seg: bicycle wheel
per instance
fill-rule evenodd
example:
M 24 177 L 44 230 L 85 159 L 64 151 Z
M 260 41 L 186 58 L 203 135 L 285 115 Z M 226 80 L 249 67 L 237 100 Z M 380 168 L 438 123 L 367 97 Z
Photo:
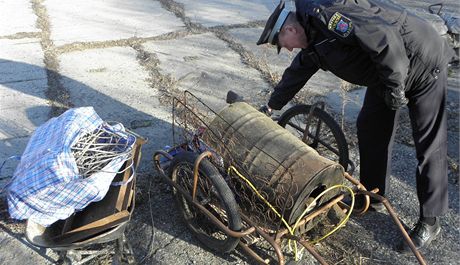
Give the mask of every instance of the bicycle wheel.
M 347 170 L 349 159 L 348 146 L 344 135 L 339 126 L 331 116 L 323 110 L 318 108 L 315 108 L 308 122 L 308 117 L 313 106 L 301 104 L 293 107 L 284 112 L 280 117 L 278 121 L 279 125 L 285 128 L 308 145 L 316 150 L 320 155 L 338 163 L 343 166 L 345 170 Z M 308 132 L 304 140 L 304 132 L 306 128 Z
M 210 161 L 205 159 L 200 162 L 198 182 L 196 193 L 196 200 L 208 210 L 230 229 L 236 231 L 241 230 L 242 224 L 237 205 L 232 192 L 218 170 L 214 167 Z M 219 229 L 206 215 L 190 202 L 177 190 L 173 188 L 173 193 L 176 199 L 178 206 L 187 225 L 197 239 L 209 248 L 221 252 L 228 252 L 233 250 L 239 242 L 239 238 L 231 237 Z M 189 152 L 183 152 L 176 155 L 171 163 L 169 174 L 172 180 L 178 184 L 188 193 L 192 195 L 194 163 L 199 154 Z

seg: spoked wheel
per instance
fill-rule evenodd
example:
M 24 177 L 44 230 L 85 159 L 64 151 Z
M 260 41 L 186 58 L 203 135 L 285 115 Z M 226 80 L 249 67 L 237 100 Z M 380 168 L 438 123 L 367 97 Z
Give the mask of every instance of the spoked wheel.
M 198 180 L 196 192 L 196 201 L 203 206 L 215 216 L 231 230 L 238 231 L 242 229 L 242 224 L 240 216 L 238 212 L 238 207 L 232 192 L 218 170 L 207 160 L 205 159 L 200 162 Z M 239 238 L 231 237 L 222 231 L 199 209 L 187 200 L 177 189 L 173 189 L 173 193 L 177 201 L 178 206 L 187 225 L 194 235 L 204 244 L 211 249 L 221 252 L 228 252 L 233 250 L 239 242 Z M 198 154 L 190 152 L 182 152 L 175 156 L 171 163 L 169 174 L 172 180 L 182 187 L 190 196 L 192 195 L 194 163 L 198 156 Z
M 312 106 L 303 104 L 292 107 L 282 114 L 278 121 L 279 125 L 285 128 L 303 141 L 308 145 L 316 150 L 320 155 L 338 163 L 343 166 L 346 171 L 349 160 L 348 146 L 344 135 L 339 126 L 331 116 L 323 110 L 319 108 L 315 108 L 310 117 L 310 113 Z M 305 128 L 308 133 L 304 136 Z

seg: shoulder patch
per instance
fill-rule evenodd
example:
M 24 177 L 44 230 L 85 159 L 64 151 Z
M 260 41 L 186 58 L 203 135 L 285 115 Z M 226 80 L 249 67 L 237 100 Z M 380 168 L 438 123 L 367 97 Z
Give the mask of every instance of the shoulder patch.
M 338 12 L 335 12 L 333 16 L 330 19 L 328 23 L 328 29 L 334 32 L 340 36 L 343 37 L 347 37 L 351 32 L 353 28 L 353 24 L 351 20 Z

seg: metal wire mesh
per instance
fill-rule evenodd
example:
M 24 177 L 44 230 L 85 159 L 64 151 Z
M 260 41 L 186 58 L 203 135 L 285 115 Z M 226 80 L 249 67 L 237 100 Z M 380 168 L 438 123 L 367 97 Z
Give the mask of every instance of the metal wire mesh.
M 270 155 L 259 149 L 258 151 L 265 154 L 268 158 L 264 171 L 267 172 L 273 172 L 277 170 L 285 171 L 284 176 L 288 176 L 271 183 L 266 177 L 248 174 L 250 165 L 238 160 L 232 155 L 230 150 L 235 150 L 236 145 L 241 152 L 250 152 L 245 146 L 252 146 L 247 140 L 233 128 L 229 128 L 235 136 L 229 141 L 223 142 L 224 137 L 220 132 L 212 130 L 209 125 L 218 115 L 215 111 L 209 108 L 206 104 L 187 91 L 182 99 L 176 98 L 173 107 L 173 133 L 174 145 L 189 143 L 190 150 L 200 152 L 207 150 L 213 153 L 211 161 L 221 172 L 234 194 L 240 208 L 244 214 L 248 216 L 253 222 L 270 230 L 277 231 L 282 225 L 281 218 L 276 214 L 274 210 L 282 215 L 294 206 L 295 201 L 292 194 L 296 194 L 299 190 L 298 185 L 294 182 L 289 168 L 285 167 L 275 159 L 270 159 Z M 238 169 L 239 173 L 249 179 L 251 183 L 257 185 L 258 195 L 253 189 L 248 182 L 244 181 L 239 175 L 231 173 L 229 175 L 227 170 L 231 165 Z M 271 203 L 272 208 L 261 198 L 261 196 Z M 202 134 L 206 134 L 206 142 L 201 138 Z

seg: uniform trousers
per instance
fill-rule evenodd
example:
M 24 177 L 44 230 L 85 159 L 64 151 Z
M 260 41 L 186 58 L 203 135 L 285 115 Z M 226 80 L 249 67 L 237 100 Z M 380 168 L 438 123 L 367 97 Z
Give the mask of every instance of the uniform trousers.
M 409 75 L 411 86 L 406 92 L 406 96 L 409 100 L 408 107 L 418 163 L 415 174 L 418 199 L 420 204 L 420 217 L 437 217 L 448 211 L 448 193 L 447 188 L 448 184 L 447 169 L 447 123 L 445 106 L 447 79 L 447 69 L 423 69 L 419 67 L 415 72 Z M 387 107 L 382 97 L 376 91 L 383 87 L 369 87 L 366 92 L 365 99 L 357 120 L 357 127 L 360 157 L 360 181 L 369 191 L 378 187 L 380 195 L 385 195 L 389 187 L 389 176 L 391 172 L 391 153 L 400 110 L 394 111 Z

